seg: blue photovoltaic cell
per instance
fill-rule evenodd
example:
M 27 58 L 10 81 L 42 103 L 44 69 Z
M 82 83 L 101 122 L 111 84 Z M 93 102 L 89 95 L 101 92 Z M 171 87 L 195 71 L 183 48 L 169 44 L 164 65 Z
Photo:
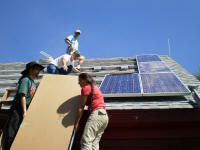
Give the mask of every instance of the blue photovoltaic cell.
M 138 62 L 138 69 L 140 73 L 152 73 L 167 72 L 171 72 L 169 68 L 161 61 L 155 61 L 153 62 Z
M 146 62 L 157 61 L 161 61 L 160 57 L 157 55 L 138 55 L 136 58 L 138 63 L 139 62 Z
M 119 75 L 107 75 L 104 80 L 100 87 L 100 91 L 101 90 L 103 94 L 133 94 L 135 93 L 140 94 L 141 92 L 139 79 L 138 74 L 121 74 Z
M 140 74 L 141 76 L 142 85 L 143 89 L 143 94 L 151 94 L 152 96 L 157 95 L 163 96 L 174 95 L 183 95 L 191 93 L 189 91 L 176 76 L 172 73 L 159 73 L 157 74 Z

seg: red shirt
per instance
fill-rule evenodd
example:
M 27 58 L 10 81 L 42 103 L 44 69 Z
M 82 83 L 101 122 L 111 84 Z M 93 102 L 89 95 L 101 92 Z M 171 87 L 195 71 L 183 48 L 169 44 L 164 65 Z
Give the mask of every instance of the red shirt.
M 105 104 L 104 103 L 104 99 L 102 94 L 98 87 L 94 86 L 94 88 L 93 92 L 94 90 L 93 94 L 94 92 L 93 99 L 93 104 L 91 108 L 91 85 L 89 84 L 83 87 L 82 88 L 81 92 L 81 96 L 88 96 L 88 98 L 86 104 L 88 107 L 88 109 L 89 113 L 90 113 L 100 108 L 102 108 L 106 110 Z

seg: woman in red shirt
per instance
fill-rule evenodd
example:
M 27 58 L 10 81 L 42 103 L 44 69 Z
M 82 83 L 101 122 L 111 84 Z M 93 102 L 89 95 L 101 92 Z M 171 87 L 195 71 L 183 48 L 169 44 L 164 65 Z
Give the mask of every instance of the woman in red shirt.
M 87 73 L 83 73 L 79 75 L 79 83 L 82 89 L 81 92 L 81 99 L 78 110 L 77 115 L 77 119 L 75 125 L 76 132 L 78 130 L 78 126 L 81 118 L 83 114 L 85 105 L 89 106 L 88 107 L 89 117 L 85 126 L 81 141 L 81 150 L 98 150 L 99 148 L 99 142 L 103 133 L 106 128 L 108 124 L 108 117 L 105 106 L 104 101 L 104 99 L 101 92 L 98 87 L 95 86 L 93 78 L 88 74 Z

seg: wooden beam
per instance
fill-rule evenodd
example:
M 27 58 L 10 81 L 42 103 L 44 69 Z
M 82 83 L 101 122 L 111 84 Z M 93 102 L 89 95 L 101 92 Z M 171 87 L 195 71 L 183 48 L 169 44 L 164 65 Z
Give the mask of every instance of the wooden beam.
M 10 93 L 16 93 L 17 91 L 17 89 L 8 89 L 6 90 Z
M 6 102 L 8 98 L 10 95 L 11 94 L 15 93 L 18 91 L 15 89 L 7 89 L 7 90 L 4 94 L 0 102 L 0 111 L 5 103 L 6 104 L 10 103 L 11 102 Z

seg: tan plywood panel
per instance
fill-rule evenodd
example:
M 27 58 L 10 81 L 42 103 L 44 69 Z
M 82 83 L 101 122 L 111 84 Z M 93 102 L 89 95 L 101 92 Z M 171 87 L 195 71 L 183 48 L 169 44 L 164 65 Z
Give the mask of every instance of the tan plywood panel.
M 73 129 L 76 117 L 77 108 L 80 100 L 80 88 L 78 84 L 78 77 L 74 76 L 54 75 L 44 75 L 43 79 L 42 79 L 33 99 L 28 111 L 27 115 L 22 124 L 17 135 L 13 144 L 11 150 L 67 150 L 69 144 Z

